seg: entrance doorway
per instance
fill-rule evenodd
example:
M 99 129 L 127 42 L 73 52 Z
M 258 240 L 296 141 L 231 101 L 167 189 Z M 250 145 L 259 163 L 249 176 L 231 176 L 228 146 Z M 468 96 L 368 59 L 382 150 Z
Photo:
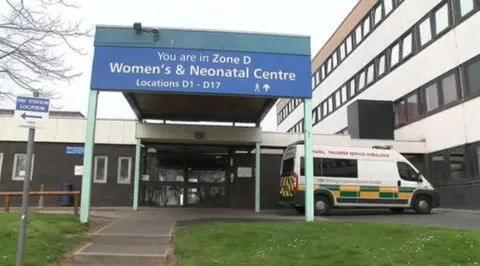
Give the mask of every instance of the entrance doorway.
M 165 145 L 152 145 L 145 149 L 144 157 L 145 171 L 146 175 L 142 176 L 142 194 L 143 204 L 148 206 L 171 207 L 226 207 L 228 204 L 228 171 L 230 163 L 229 148 L 225 147 Z

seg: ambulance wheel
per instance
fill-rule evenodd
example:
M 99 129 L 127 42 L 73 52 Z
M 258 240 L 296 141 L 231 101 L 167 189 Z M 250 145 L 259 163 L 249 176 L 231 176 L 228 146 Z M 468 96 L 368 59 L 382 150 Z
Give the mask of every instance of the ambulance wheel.
M 300 214 L 304 215 L 305 213 L 305 207 L 303 206 L 295 206 L 295 209 L 298 214 Z
M 396 214 L 399 214 L 404 212 L 404 208 L 392 208 L 390 209 L 391 211 L 392 212 Z
M 428 214 L 431 212 L 432 208 L 432 201 L 430 197 L 426 196 L 420 196 L 415 199 L 415 200 L 413 208 L 417 214 Z
M 316 196 L 314 202 L 314 214 L 319 216 L 323 216 L 327 215 L 330 211 L 331 207 L 331 203 L 329 199 L 327 197 L 323 196 Z

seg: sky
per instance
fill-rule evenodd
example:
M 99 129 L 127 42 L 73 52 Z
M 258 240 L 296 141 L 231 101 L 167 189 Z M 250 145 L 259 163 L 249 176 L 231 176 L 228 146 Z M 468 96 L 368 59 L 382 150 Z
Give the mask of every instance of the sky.
M 134 1 L 124 0 L 84 0 L 80 1 L 70 0 L 71 3 L 78 3 L 82 6 L 75 10 L 68 11 L 50 8 L 49 12 L 62 13 L 65 20 L 73 21 L 81 19 L 85 28 L 94 27 L 94 25 L 111 25 L 132 26 L 134 22 L 141 22 L 144 27 L 166 27 L 263 32 L 307 35 L 311 36 L 312 57 L 316 54 L 359 0 L 343 0 L 339 1 L 325 0 L 244 0 L 240 1 L 212 0 L 138 0 Z M 81 76 L 69 83 L 63 82 L 46 85 L 53 86 L 61 93 L 61 98 L 53 101 L 55 106 L 61 110 L 74 111 L 79 111 L 86 115 L 93 51 L 93 39 L 88 38 L 74 40 L 75 47 L 81 47 L 86 55 L 79 55 L 64 48 L 66 62 L 73 65 L 76 71 L 83 72 Z M 107 93 L 102 92 L 99 97 L 97 117 L 102 118 L 125 119 L 134 119 L 135 115 L 121 93 Z M 274 106 L 262 122 L 261 126 L 264 131 L 276 131 L 276 111 Z M 12 102 L 5 101 L 0 103 L 0 108 L 13 108 Z M 0 12 L 5 9 L 5 4 L 0 1 Z

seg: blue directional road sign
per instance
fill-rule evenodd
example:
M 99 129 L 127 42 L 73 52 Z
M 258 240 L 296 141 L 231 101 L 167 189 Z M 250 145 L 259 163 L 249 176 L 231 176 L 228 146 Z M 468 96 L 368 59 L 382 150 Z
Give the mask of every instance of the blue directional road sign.
M 81 155 L 85 154 L 84 153 L 84 147 L 75 147 L 67 146 L 66 149 L 66 154 Z
M 304 55 L 294 55 L 238 52 L 157 48 L 107 47 L 95 47 L 95 51 L 91 81 L 91 88 L 96 90 L 132 92 L 140 91 L 147 92 L 167 92 L 197 94 L 211 94 L 234 95 L 281 98 L 311 98 L 312 94 L 311 85 L 311 65 L 310 56 Z
M 24 97 L 18 96 L 16 102 L 15 117 L 21 122 L 20 126 L 32 127 L 36 127 L 38 122 L 43 120 L 47 120 L 49 118 L 49 114 L 50 100 L 46 98 Z

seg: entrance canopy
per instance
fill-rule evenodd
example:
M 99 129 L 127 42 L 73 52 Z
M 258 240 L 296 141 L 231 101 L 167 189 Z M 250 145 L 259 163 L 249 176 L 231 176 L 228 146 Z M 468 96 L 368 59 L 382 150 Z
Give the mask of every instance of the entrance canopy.
M 259 123 L 279 98 L 311 98 L 310 38 L 303 36 L 290 36 L 269 34 L 159 28 L 143 28 L 141 24 L 135 23 L 133 28 L 100 26 L 96 28 L 95 43 L 95 51 L 91 81 L 91 89 L 101 91 L 118 91 L 123 93 L 139 119 L 157 119 L 191 121 L 213 121 Z

